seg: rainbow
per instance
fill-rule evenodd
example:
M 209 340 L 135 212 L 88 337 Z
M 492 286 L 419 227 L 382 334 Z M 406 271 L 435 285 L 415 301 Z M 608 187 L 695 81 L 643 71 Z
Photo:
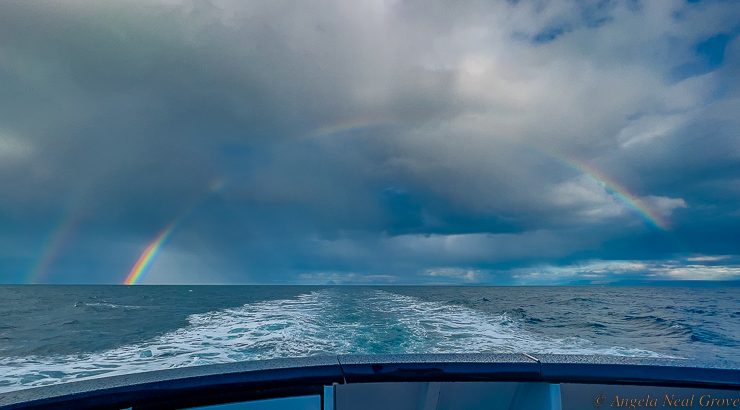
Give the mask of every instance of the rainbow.
M 662 230 L 667 231 L 669 227 L 668 221 L 653 210 L 638 197 L 632 194 L 626 189 L 591 167 L 571 159 L 569 160 L 562 160 L 566 165 L 596 181 L 599 185 L 603 186 L 611 196 L 643 220 L 649 225 Z
M 141 255 L 127 276 L 123 283 L 126 285 L 134 285 L 143 278 L 156 256 L 159 252 L 163 245 L 174 229 L 177 221 L 172 223 L 156 237 L 154 241 L 150 243 Z
M 36 284 L 44 282 L 49 268 L 67 244 L 74 233 L 76 228 L 82 219 L 82 213 L 78 212 L 70 216 L 65 217 L 58 225 L 44 246 L 41 258 L 32 266 L 27 275 L 29 283 Z
M 392 123 L 379 121 L 353 120 L 326 126 L 319 128 L 313 133 L 313 137 L 317 138 L 330 136 L 336 134 L 371 128 L 378 126 L 392 125 Z
M 141 255 L 125 279 L 123 284 L 128 285 L 132 285 L 138 283 L 146 273 L 164 244 L 178 224 L 185 219 L 212 196 L 223 191 L 228 184 L 228 182 L 222 179 L 216 179 L 210 183 L 210 192 L 205 198 L 188 209 L 166 227 L 147 247 Z

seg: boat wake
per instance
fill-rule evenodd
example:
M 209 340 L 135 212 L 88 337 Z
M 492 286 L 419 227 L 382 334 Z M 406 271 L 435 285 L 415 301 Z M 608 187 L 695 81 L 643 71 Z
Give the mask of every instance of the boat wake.
M 293 299 L 274 300 L 247 304 L 241 307 L 191 315 L 188 326 L 163 335 L 141 344 L 123 346 L 106 351 L 87 354 L 40 357 L 36 356 L 0 358 L 0 392 L 90 378 L 188 366 L 276 358 L 342 354 L 469 353 L 511 353 L 515 352 L 633 356 L 642 357 L 668 357 L 651 351 L 618 346 L 602 346 L 581 338 L 548 338 L 523 330 L 518 321 L 506 315 L 494 315 L 463 306 L 423 301 L 416 298 L 375 289 L 352 291 L 331 288 L 301 295 Z

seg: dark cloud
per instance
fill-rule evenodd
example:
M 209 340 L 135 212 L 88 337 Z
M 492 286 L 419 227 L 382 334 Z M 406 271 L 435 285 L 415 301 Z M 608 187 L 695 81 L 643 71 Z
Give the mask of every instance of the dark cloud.
M 686 259 L 736 254 L 740 201 L 737 123 L 740 44 L 736 17 L 740 10 L 733 3 L 685 4 L 593 1 L 490 2 L 336 1 L 243 3 L 226 1 L 131 2 L 115 4 L 88 2 L 7 2 L 0 5 L 0 219 L 0 266 L 3 282 L 120 283 L 145 246 L 170 223 L 176 226 L 144 282 L 156 283 L 386 283 L 563 283 L 600 268 L 600 280 L 610 277 L 603 266 L 638 266 L 629 275 L 677 275 L 728 279 L 732 277 Z M 649 218 L 665 220 L 664 232 Z

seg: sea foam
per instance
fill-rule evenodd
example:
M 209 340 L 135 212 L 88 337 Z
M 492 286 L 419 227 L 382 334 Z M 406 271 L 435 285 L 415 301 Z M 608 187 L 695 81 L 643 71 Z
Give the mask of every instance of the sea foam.
M 188 319 L 189 325 L 140 344 L 123 346 L 107 351 L 78 355 L 10 357 L 0 358 L 0 392 L 90 378 L 188 366 L 277 358 L 343 354 L 464 353 L 554 353 L 667 357 L 651 351 L 617 346 L 602 346 L 582 338 L 550 338 L 528 332 L 515 320 L 504 314 L 495 315 L 459 305 L 426 301 L 377 289 L 364 289 L 349 293 L 330 288 L 301 295 L 295 298 L 250 303 L 241 307 L 191 315 Z

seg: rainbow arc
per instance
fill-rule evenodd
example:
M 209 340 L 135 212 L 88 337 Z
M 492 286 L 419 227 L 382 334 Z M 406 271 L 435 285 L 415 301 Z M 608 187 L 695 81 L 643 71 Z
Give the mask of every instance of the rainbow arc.
M 130 271 L 123 283 L 126 285 L 131 285 L 135 284 L 143 278 L 162 247 L 174 229 L 176 224 L 172 223 L 156 237 L 154 241 L 149 244 Z
M 585 164 L 572 160 L 562 161 L 571 168 L 591 178 L 604 187 L 610 195 L 642 219 L 650 226 L 666 231 L 669 229 L 669 223 L 664 217 L 656 212 L 642 200 L 637 196 L 629 192 L 626 188 L 611 180 L 601 173 Z

